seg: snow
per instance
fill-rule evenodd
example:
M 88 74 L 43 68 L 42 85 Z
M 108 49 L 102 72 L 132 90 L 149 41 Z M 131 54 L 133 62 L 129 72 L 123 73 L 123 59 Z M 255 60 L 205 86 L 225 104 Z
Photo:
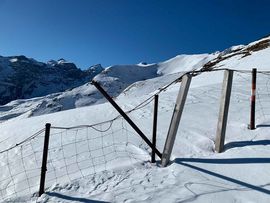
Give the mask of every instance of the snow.
M 269 49 L 264 49 L 258 52 L 256 52 L 252 53 L 252 56 L 247 56 L 243 58 L 243 55 L 237 55 L 232 57 L 225 61 L 220 62 L 218 65 L 218 67 L 222 67 L 226 66 L 226 68 L 234 69 L 236 68 L 242 70 L 249 70 L 252 68 L 257 68 L 257 69 L 262 71 L 264 70 L 268 71 L 269 69 L 269 64 L 263 61 L 267 61 L 270 53 L 270 49 L 268 48 Z
M 181 70 L 182 71 L 188 71 L 195 70 L 202 67 L 205 64 L 213 59 L 217 57 L 218 54 L 216 53 L 212 54 L 208 54 L 180 55 L 177 56 L 164 62 L 158 64 L 158 74 L 165 75 L 176 73 L 177 73 Z
M 31 153 L 31 144 L 36 151 L 37 159 L 36 164 L 33 157 L 23 163 L 21 159 L 21 147 L 15 147 L 8 155 L 0 153 L 0 201 L 24 202 L 149 202 L 266 202 L 270 201 L 270 186 L 269 131 L 270 114 L 269 97 L 269 74 L 258 73 L 256 119 L 257 129 L 252 131 L 246 128 L 249 121 L 250 77 L 250 73 L 234 72 L 234 78 L 225 144 L 225 152 L 218 154 L 214 152 L 214 145 L 223 75 L 223 70 L 213 72 L 205 72 L 193 78 L 177 135 L 169 167 L 162 168 L 159 161 L 155 164 L 149 163 L 151 150 L 146 145 L 121 117 L 116 119 L 109 130 L 105 132 L 99 132 L 89 127 L 84 127 L 66 130 L 60 129 L 52 129 L 51 135 L 46 187 L 46 193 L 40 197 L 36 197 L 39 181 L 41 153 L 43 145 L 43 132 L 23 147 L 25 153 Z M 54 126 L 60 126 L 67 127 L 79 125 L 90 125 L 115 118 L 118 114 L 96 91 L 89 83 L 72 90 L 43 97 L 26 100 L 18 100 L 4 106 L 0 106 L 0 113 L 11 112 L 19 114 L 0 124 L 0 149 L 3 150 L 20 142 L 41 129 L 49 122 Z M 95 78 L 111 94 L 115 97 L 115 101 L 126 111 L 132 109 L 153 94 L 157 93 L 158 89 L 171 82 L 188 71 L 201 68 L 206 63 L 219 54 L 206 55 L 179 56 L 165 62 L 156 64 L 120 65 L 109 67 Z M 180 83 L 176 83 L 159 94 L 158 128 L 157 135 L 157 148 L 162 152 Z M 269 70 L 270 47 L 244 57 L 238 55 L 232 56 L 216 64 L 214 68 L 231 68 L 239 70 L 251 70 L 254 66 L 261 70 Z M 151 140 L 152 128 L 153 102 L 150 103 L 128 114 L 147 136 Z M 23 167 L 33 167 L 36 178 L 33 178 L 34 187 L 15 194 L 12 185 L 18 190 L 23 190 L 28 185 L 19 183 L 25 179 L 24 175 L 14 177 L 9 183 L 2 180 L 11 176 L 5 168 L 8 157 L 14 173 L 23 171 Z M 67 110 L 55 113 L 45 114 L 49 104 L 57 98 L 62 101 Z M 98 130 L 108 129 L 108 122 L 97 126 Z M 30 110 L 34 105 L 40 105 L 34 111 Z M 101 159 L 91 159 L 100 155 Z M 77 108 L 85 104 L 92 105 Z M 28 171 L 26 175 L 34 175 Z M 114 159 L 110 154 L 117 155 Z M 3 194 L 9 196 L 4 199 Z M 3 190 L 8 186 L 8 191 Z M 29 113 L 23 113 L 24 109 Z
M 17 62 L 19 60 L 16 58 L 11 58 L 13 59 L 8 60 L 13 63 L 13 62 Z
M 233 52 L 239 51 L 240 50 L 246 47 L 243 45 L 235 45 L 237 46 L 233 46 L 229 48 L 224 50 L 221 54 L 221 55 L 225 55 L 230 54 Z
M 148 93 L 150 93 L 167 84 L 178 77 L 185 72 L 197 69 L 199 68 L 213 58 L 217 54 L 202 54 L 200 55 L 180 55 L 174 58 L 164 62 L 155 64 L 149 64 L 145 65 L 141 64 L 133 65 L 117 65 L 106 68 L 102 73 L 97 75 L 94 79 L 101 83 L 111 96 L 115 97 L 122 93 L 126 93 L 125 88 L 139 90 L 138 88 L 133 88 L 138 85 L 142 85 L 145 83 L 149 84 Z M 105 102 L 103 98 L 93 86 L 88 83 L 83 85 L 66 91 L 61 93 L 56 93 L 42 97 L 32 99 L 18 100 L 21 102 L 11 102 L 5 105 L 9 110 L 0 111 L 0 120 L 5 120 L 21 115 L 25 117 L 41 115 L 85 106 L 93 105 Z M 53 87 L 49 88 L 50 84 L 47 84 L 44 90 L 42 86 L 34 90 L 32 94 L 37 95 L 43 94 L 50 89 L 54 89 L 53 84 L 50 85 Z M 51 60 L 49 64 L 53 64 L 57 62 Z M 160 83 L 156 83 L 155 80 L 162 80 Z M 149 81 L 149 79 L 153 79 L 153 81 Z

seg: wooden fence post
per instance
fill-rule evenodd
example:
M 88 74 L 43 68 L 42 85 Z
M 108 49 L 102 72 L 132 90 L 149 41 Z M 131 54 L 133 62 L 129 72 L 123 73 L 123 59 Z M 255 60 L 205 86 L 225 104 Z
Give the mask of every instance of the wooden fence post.
M 44 193 L 45 183 L 46 174 L 47 168 L 47 160 L 48 154 L 49 140 L 51 124 L 50 123 L 46 123 L 45 128 L 45 136 L 44 141 L 43 156 L 42 160 L 41 175 L 40 181 L 39 196 L 40 196 Z
M 250 119 L 250 123 L 249 128 L 250 130 L 254 130 L 255 128 L 255 110 L 256 94 L 256 81 L 257 69 L 255 68 L 253 69 L 252 70 L 252 83 L 251 98 L 251 102 Z
M 180 89 L 178 94 L 173 114 L 167 136 L 163 152 L 162 157 L 162 166 L 164 167 L 168 165 L 172 151 L 176 136 L 181 117 L 188 92 L 192 77 L 190 74 L 187 74 L 183 76 Z
M 156 149 L 156 139 L 157 127 L 157 123 L 158 107 L 158 101 L 159 95 L 155 95 L 154 100 L 154 109 L 153 124 L 152 140 L 153 147 L 154 146 Z M 156 162 L 155 157 L 155 152 L 152 148 L 152 150 L 151 162 L 154 163 Z
M 225 136 L 226 130 L 227 122 L 229 107 L 231 91 L 232 87 L 233 75 L 233 71 L 231 70 L 225 70 L 224 74 L 224 78 L 223 82 L 221 99 L 220 104 L 219 115 L 216 134 L 215 150 L 219 153 L 223 151 L 224 147 Z

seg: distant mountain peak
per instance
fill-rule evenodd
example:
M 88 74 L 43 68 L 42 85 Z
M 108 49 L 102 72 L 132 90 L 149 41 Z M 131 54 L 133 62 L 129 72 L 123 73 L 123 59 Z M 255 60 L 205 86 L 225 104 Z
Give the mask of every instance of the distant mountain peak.
M 57 63 L 60 64 L 64 63 L 68 63 L 67 60 L 66 60 L 62 58 L 61 58 L 57 60 Z
M 104 69 L 100 64 L 96 64 L 85 70 L 78 69 L 74 63 L 68 62 L 63 58 L 56 60 L 51 60 L 46 63 L 39 62 L 24 56 L 0 57 L 0 104 L 4 104 L 13 100 L 47 95 L 46 97 L 30 100 L 20 100 L 19 104 L 24 102 L 34 110 L 32 115 L 40 115 L 46 113 L 99 103 L 104 101 L 101 95 L 89 83 L 93 78 L 101 84 L 112 97 L 115 97 L 122 93 L 126 94 L 133 94 L 132 91 L 137 92 L 136 87 L 141 87 L 149 82 L 150 86 L 144 93 L 156 90 L 161 83 L 154 84 L 150 81 L 159 81 L 164 85 L 172 79 L 187 71 L 198 70 L 209 70 L 223 68 L 245 70 L 255 67 L 261 70 L 269 70 L 270 40 L 270 36 L 245 45 L 240 45 L 231 47 L 223 51 L 219 51 L 211 54 L 195 54 L 191 55 L 183 54 L 162 62 L 148 64 L 144 62 L 134 65 L 118 65 L 110 66 Z M 36 106 L 30 102 L 36 100 Z M 13 109 L 9 112 L 13 116 Z M 51 94 L 57 92 L 63 93 Z M 24 109 L 26 105 L 22 104 Z
M 100 70 L 101 71 L 105 69 L 100 65 L 102 64 L 96 64 L 91 66 L 85 71 L 95 71 Z
M 46 63 L 49 65 L 55 66 L 53 65 L 57 64 L 57 61 L 53 60 L 50 60 Z
M 73 63 L 72 62 L 68 62 L 68 61 L 62 58 L 61 58 L 57 60 L 53 60 L 53 59 L 48 61 L 47 64 L 53 66 L 61 64 L 69 63 Z
M 82 85 L 90 80 L 102 71 L 103 69 L 100 64 L 97 68 L 96 64 L 91 71 L 84 71 L 80 69 L 72 62 L 68 62 L 62 58 L 56 61 L 55 60 L 51 60 L 46 63 L 39 62 L 31 58 L 27 58 L 26 56 L 21 55 L 17 56 L 0 57 L 0 105 L 5 104 L 13 100 L 20 99 L 26 99 L 34 97 L 44 96 L 48 94 L 59 92 Z M 13 84 L 8 86 L 7 84 Z

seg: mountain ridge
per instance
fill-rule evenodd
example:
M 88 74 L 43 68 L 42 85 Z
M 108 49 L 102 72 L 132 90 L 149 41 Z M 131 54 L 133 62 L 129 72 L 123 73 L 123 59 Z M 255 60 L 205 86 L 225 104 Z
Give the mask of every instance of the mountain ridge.
M 210 54 L 179 55 L 166 61 L 152 64 L 142 63 L 131 65 L 113 65 L 101 70 L 98 65 L 88 69 L 89 71 L 98 70 L 93 78 L 100 83 L 105 90 L 113 97 L 121 95 L 131 95 L 138 96 L 141 94 L 150 94 L 158 89 L 174 80 L 185 72 L 196 70 L 204 70 L 211 71 L 212 69 L 227 68 L 233 69 L 237 67 L 242 70 L 256 67 L 260 70 L 268 70 L 267 59 L 270 55 L 269 42 L 270 44 L 270 37 L 268 37 L 252 42 L 247 45 L 243 45 L 233 46 L 221 52 L 217 52 Z M 74 87 L 61 92 L 57 92 L 40 97 L 26 99 L 14 100 L 0 107 L 0 121 L 4 121 L 16 117 L 27 117 L 36 116 L 75 108 L 98 104 L 106 102 L 102 95 L 97 91 L 95 87 L 90 84 L 90 79 L 85 83 Z M 220 83 L 222 79 L 221 71 L 218 76 L 213 77 L 208 83 Z M 204 81 L 197 80 L 191 85 L 196 86 L 201 86 Z M 66 64 L 65 60 L 61 59 L 60 61 L 52 61 L 51 64 L 56 65 L 60 63 Z M 143 88 L 149 84 L 151 85 L 147 88 Z M 140 90 L 142 87 L 143 91 Z
M 10 56 L 6 57 L 0 56 L 0 104 L 5 104 L 11 101 L 18 99 L 27 99 L 35 97 L 44 96 L 53 93 L 58 92 L 81 85 L 92 79 L 92 78 L 103 70 L 102 66 L 99 64 L 91 67 L 86 70 L 82 70 L 78 68 L 74 63 L 68 62 L 63 59 L 56 61 L 52 60 L 46 63 L 40 62 L 22 55 L 19 56 Z

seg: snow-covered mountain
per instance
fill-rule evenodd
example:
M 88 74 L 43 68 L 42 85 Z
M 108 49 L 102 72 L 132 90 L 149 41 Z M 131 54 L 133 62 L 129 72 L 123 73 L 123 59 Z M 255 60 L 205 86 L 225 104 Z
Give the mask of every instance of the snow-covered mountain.
M 163 83 L 164 85 L 170 80 L 179 76 L 179 71 L 182 72 L 196 69 L 200 67 L 216 57 L 216 54 L 202 54 L 198 55 L 181 55 L 164 62 L 153 64 L 148 64 L 142 63 L 135 65 L 116 65 L 105 68 L 101 73 L 97 74 L 101 69 L 99 66 L 94 68 L 94 70 L 90 69 L 90 75 L 87 80 L 93 76 L 93 71 L 96 75 L 93 79 L 101 83 L 111 96 L 116 97 L 121 93 L 126 91 L 125 89 L 139 81 L 145 81 L 149 79 L 158 78 L 164 76 Z M 69 109 L 106 102 L 99 93 L 94 86 L 93 86 L 88 82 L 80 86 L 61 92 L 47 95 L 43 97 L 15 100 L 3 106 L 0 106 L 0 122 L 21 115 L 25 117 L 40 115 Z M 159 86 L 152 86 L 152 90 L 155 88 L 159 88 Z M 60 87 L 57 82 L 56 87 Z M 51 65 L 56 63 L 50 62 Z M 54 83 L 49 85 L 54 85 Z M 56 89 L 58 88 L 51 88 Z
M 1 70 L 0 80 L 6 83 L 19 84 L 15 87 L 0 84 L 1 95 L 2 101 L 14 99 L 15 94 L 18 98 L 22 97 L 31 99 L 25 99 L 15 100 L 3 106 L 0 106 L 0 121 L 7 120 L 18 116 L 27 117 L 66 110 L 105 102 L 104 98 L 99 94 L 95 87 L 92 86 L 89 81 L 93 78 L 101 83 L 111 96 L 116 97 L 122 93 L 128 94 L 128 90 L 146 83 L 150 79 L 163 81 L 163 83 L 154 83 L 150 81 L 151 85 L 146 93 L 150 93 L 176 78 L 183 72 L 200 69 L 205 70 L 224 67 L 233 69 L 236 67 L 243 69 L 249 68 L 250 64 L 263 70 L 268 69 L 267 63 L 262 63 L 269 55 L 269 36 L 260 40 L 251 43 L 247 45 L 240 45 L 229 48 L 221 52 L 216 52 L 212 54 L 184 55 L 177 56 L 164 62 L 150 64 L 142 63 L 135 65 L 115 65 L 103 69 L 100 65 L 94 66 L 85 71 L 76 68 L 74 64 L 65 62 L 64 60 L 54 61 L 50 61 L 46 64 L 38 62 L 34 60 L 23 57 L 10 57 L 6 58 L 0 57 L 0 72 Z M 218 76 L 208 82 L 215 82 L 219 80 Z M 31 97 L 46 95 L 46 96 L 35 98 Z M 61 92 L 61 91 L 72 87 L 74 88 Z M 4 68 L 1 69 L 1 63 Z M 55 92 L 54 94 L 45 94 Z M 16 70 L 17 72 L 10 74 Z M 24 78 L 25 72 L 27 76 Z M 20 84 L 24 84 L 23 88 Z
M 4 57 L 0 56 L 0 104 L 5 104 L 13 100 L 20 99 L 24 99 L 47 95 L 48 94 L 63 91 L 67 89 L 76 87 L 81 85 L 92 79 L 96 75 L 104 69 L 99 65 L 95 65 L 84 71 L 78 69 L 74 63 L 68 62 L 63 59 L 59 59 L 58 61 L 51 60 L 46 63 L 42 63 L 30 58 L 23 56 L 18 56 Z
M 270 44 L 270 36 L 246 45 L 234 46 L 222 52 L 207 55 L 181 55 L 167 61 L 155 64 L 121 65 L 108 67 L 94 78 L 113 96 L 124 110 L 130 110 L 155 93 L 161 87 L 171 82 L 187 71 L 221 69 L 226 68 L 235 69 L 234 77 L 225 144 L 225 152 L 218 154 L 214 152 L 214 146 L 220 94 L 224 71 L 207 71 L 192 78 L 191 85 L 172 154 L 171 163 L 168 167 L 163 168 L 149 162 L 151 149 L 143 144 L 136 133 L 120 118 L 111 124 L 103 124 L 94 128 L 81 127 L 76 129 L 52 129 L 50 144 L 48 167 L 48 177 L 45 194 L 38 198 L 34 194 L 38 190 L 36 186 L 29 190 L 26 185 L 38 185 L 43 139 L 43 133 L 37 138 L 30 137 L 25 145 L 16 145 L 44 127 L 45 123 L 49 122 L 54 126 L 90 125 L 114 118 L 119 114 L 97 92 L 93 86 L 89 83 L 64 92 L 26 100 L 16 100 L 0 107 L 3 120 L 10 119 L 0 124 L 0 148 L 4 150 L 11 146 L 16 147 L 0 154 L 0 198 L 5 202 L 93 202 L 97 201 L 114 202 L 235 202 L 259 202 L 268 203 L 270 193 L 269 180 L 269 128 L 270 118 L 269 85 L 270 78 L 269 73 L 258 73 L 257 86 L 258 105 L 256 107 L 256 119 L 257 129 L 252 131 L 247 128 L 249 117 L 250 82 L 251 74 L 245 71 L 255 67 L 259 70 L 269 71 Z M 163 149 L 180 83 L 176 83 L 160 94 L 159 101 L 157 140 L 157 149 Z M 149 103 L 141 108 L 128 114 L 150 140 L 152 133 L 153 104 Z M 113 150 L 122 150 L 121 159 L 115 161 L 107 151 L 112 143 Z M 100 168 L 91 164 L 97 156 L 102 158 Z M 70 110 L 52 113 L 57 106 L 55 112 L 66 109 Z M 42 116 L 30 117 L 34 115 Z
M 269 66 L 266 60 L 269 55 L 270 50 L 269 49 L 270 40 L 270 36 L 261 39 L 253 42 L 247 45 L 242 45 L 234 46 L 225 50 L 219 54 L 216 58 L 210 61 L 203 66 L 204 69 L 209 69 L 223 67 L 234 69 L 235 66 L 239 69 L 248 69 L 250 65 L 251 65 L 255 66 L 252 68 L 257 68 L 261 70 L 269 70 Z

